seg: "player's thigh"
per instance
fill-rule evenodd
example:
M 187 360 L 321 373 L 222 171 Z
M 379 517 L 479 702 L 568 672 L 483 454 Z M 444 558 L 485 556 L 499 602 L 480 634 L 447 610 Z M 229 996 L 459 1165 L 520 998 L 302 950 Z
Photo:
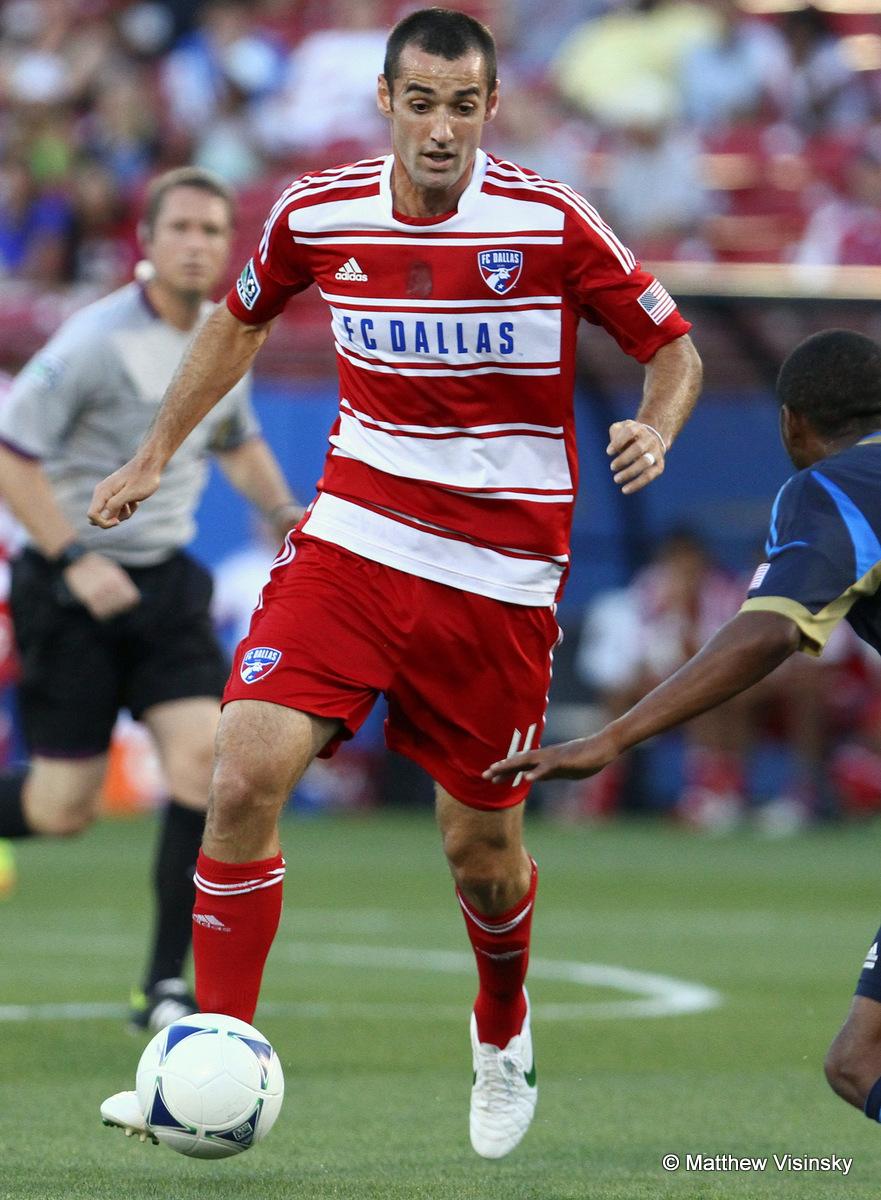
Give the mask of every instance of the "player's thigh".
M 530 788 L 521 775 L 497 785 L 482 779 L 482 772 L 499 756 L 538 745 L 543 727 L 551 670 L 551 655 L 560 633 L 551 608 L 509 605 L 481 596 L 424 581 L 423 618 L 409 641 L 406 655 L 388 693 L 387 745 L 421 765 L 446 792 L 468 807 L 490 812 L 519 806 Z
M 143 712 L 142 719 L 155 741 L 169 793 L 176 801 L 185 806 L 203 810 L 207 807 L 213 765 L 214 745 L 220 714 L 219 701 L 212 697 L 193 697 L 157 704 Z
M 24 792 L 24 809 L 29 826 L 38 834 L 68 835 L 80 832 L 90 824 L 98 814 L 100 803 L 100 791 L 107 767 L 107 754 L 102 754 L 83 759 L 52 759 L 37 755 L 31 760 Z

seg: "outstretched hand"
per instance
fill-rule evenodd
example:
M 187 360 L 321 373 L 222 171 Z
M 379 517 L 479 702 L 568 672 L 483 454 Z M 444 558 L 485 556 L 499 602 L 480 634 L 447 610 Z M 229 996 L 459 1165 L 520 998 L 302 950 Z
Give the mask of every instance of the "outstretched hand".
M 604 730 L 592 736 L 534 750 L 520 752 L 493 764 L 483 774 L 483 778 L 493 782 L 501 782 L 508 777 L 522 772 L 525 779 L 530 782 L 546 779 L 577 779 L 586 778 L 597 773 L 618 755 Z
M 160 472 L 154 468 L 149 469 L 140 465 L 136 459 L 132 459 L 96 486 L 88 512 L 89 523 L 105 529 L 115 527 L 132 516 L 142 500 L 146 499 L 156 491 L 160 482 Z

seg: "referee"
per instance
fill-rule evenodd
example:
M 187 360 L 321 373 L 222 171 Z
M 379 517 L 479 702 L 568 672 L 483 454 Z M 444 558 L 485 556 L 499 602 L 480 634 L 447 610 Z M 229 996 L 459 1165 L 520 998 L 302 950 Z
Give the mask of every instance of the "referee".
M 232 229 L 232 197 L 223 182 L 201 169 L 182 168 L 157 177 L 148 191 L 140 235 L 148 265 L 146 283 L 134 282 L 75 314 L 21 372 L 0 415 L 0 493 L 27 531 L 28 543 L 12 569 L 11 607 L 21 662 L 20 708 L 31 757 L 29 768 L 0 774 L 0 838 L 78 834 L 95 819 L 113 726 L 122 707 L 145 724 L 155 741 L 171 797 L 165 810 L 155 866 L 155 932 L 143 985 L 133 996 L 132 1023 L 155 1030 L 196 1009 L 180 971 L 192 937 L 193 875 L 207 802 L 213 742 L 227 666 L 214 635 L 209 612 L 212 585 L 209 573 L 183 550 L 194 534 L 194 515 L 206 478 L 206 455 L 213 452 L 233 486 L 272 522 L 280 539 L 302 515 L 252 412 L 248 376 L 231 390 L 174 455 L 154 506 L 109 534 L 88 525 L 86 515 L 95 478 L 134 455 L 193 334 L 214 307 L 208 300 L 226 267 Z

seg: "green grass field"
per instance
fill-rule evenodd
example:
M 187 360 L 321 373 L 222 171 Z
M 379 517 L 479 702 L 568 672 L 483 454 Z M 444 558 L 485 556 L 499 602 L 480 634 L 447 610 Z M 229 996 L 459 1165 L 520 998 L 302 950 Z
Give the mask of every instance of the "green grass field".
M 141 965 L 149 908 L 147 877 L 154 828 L 148 820 L 106 822 L 75 843 L 20 844 L 18 890 L 0 906 L 0 1196 L 4 1200 L 203 1200 L 344 1198 L 348 1200 L 537 1200 L 744 1197 L 877 1197 L 881 1131 L 832 1096 L 821 1075 L 823 1051 L 846 1011 L 852 985 L 881 912 L 876 828 L 834 829 L 771 843 L 746 834 L 709 841 L 661 825 L 562 828 L 534 821 L 528 839 L 542 871 L 534 934 L 533 1004 L 541 1101 L 527 1140 L 507 1159 L 493 1164 L 474 1157 L 466 1138 L 470 1064 L 466 1023 L 474 984 L 466 939 L 430 817 L 289 820 L 285 825 L 286 909 L 267 972 L 257 1023 L 279 1049 L 288 1082 L 284 1110 L 268 1140 L 244 1156 L 218 1163 L 189 1162 L 163 1147 L 141 1146 L 100 1125 L 97 1106 L 107 1093 L 131 1084 L 142 1042 L 125 1032 L 121 1007 Z M 719 1006 L 677 1015 L 639 1016 L 652 997 L 602 985 L 581 964 L 602 964 L 670 978 L 720 992 Z M 660 1160 L 667 1153 L 769 1157 L 762 1173 L 664 1172 Z M 852 1156 L 850 1175 L 778 1172 L 771 1155 Z M 690 995 L 662 983 L 646 987 L 661 1005 Z M 64 1015 L 60 1004 L 104 1006 L 88 1017 Z

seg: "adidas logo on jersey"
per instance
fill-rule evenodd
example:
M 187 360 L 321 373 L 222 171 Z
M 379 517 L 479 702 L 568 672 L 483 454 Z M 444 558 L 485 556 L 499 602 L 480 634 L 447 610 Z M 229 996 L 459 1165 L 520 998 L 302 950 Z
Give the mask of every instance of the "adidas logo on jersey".
M 340 281 L 363 282 L 368 282 L 368 275 L 362 269 L 355 258 L 352 257 L 336 272 L 335 279 Z
M 879 954 L 877 941 L 875 942 L 870 949 L 863 964 L 863 970 L 875 968 L 878 961 Z

